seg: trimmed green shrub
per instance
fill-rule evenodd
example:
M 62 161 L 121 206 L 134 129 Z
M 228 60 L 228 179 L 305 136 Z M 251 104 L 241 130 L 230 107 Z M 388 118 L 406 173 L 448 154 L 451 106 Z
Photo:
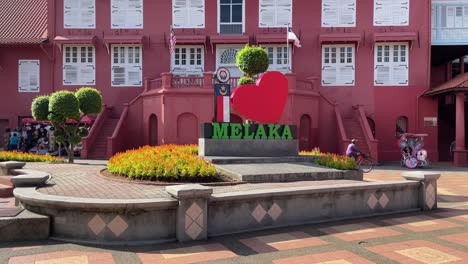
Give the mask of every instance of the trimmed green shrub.
M 102 110 L 102 99 L 101 94 L 97 89 L 86 87 L 79 89 L 75 94 L 76 97 L 79 103 L 79 108 L 83 114 L 87 115 L 88 114 L 97 114 L 101 112 Z
M 262 47 L 246 45 L 243 49 L 238 52 L 236 58 L 236 64 L 243 73 L 248 77 L 252 77 L 256 75 L 267 71 L 269 66 L 269 60 L 267 52 Z
M 78 120 L 80 117 L 80 113 L 79 102 L 75 96 L 72 92 L 63 90 L 64 91 L 59 91 L 54 93 L 50 96 L 49 107 L 49 112 L 53 114 L 52 119 L 53 117 L 52 123 L 54 123 L 54 120 L 60 121 L 64 119 L 71 119 Z
M 255 82 L 252 78 L 243 76 L 243 77 L 240 78 L 238 82 L 238 85 L 251 84 L 255 84 Z
M 48 120 L 49 108 L 49 96 L 38 96 L 33 100 L 32 104 L 31 109 L 33 116 L 36 120 Z

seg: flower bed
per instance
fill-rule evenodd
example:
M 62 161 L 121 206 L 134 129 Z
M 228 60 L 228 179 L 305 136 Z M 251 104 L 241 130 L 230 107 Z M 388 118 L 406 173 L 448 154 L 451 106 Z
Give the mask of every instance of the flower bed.
M 357 169 L 356 164 L 354 159 L 346 156 L 329 153 L 322 153 L 319 148 L 315 148 L 311 151 L 302 151 L 301 150 L 300 155 L 307 155 L 318 156 L 318 157 L 315 161 L 316 164 L 327 167 L 342 170 L 355 170 Z
M 12 151 L 0 151 L 0 162 L 7 161 L 11 161 L 32 162 L 63 162 L 66 160 L 51 156 L 48 154 L 42 155 Z
M 108 170 L 113 174 L 124 176 L 134 179 L 156 180 L 175 181 L 183 180 L 198 181 L 204 181 L 205 178 L 212 178 L 218 175 L 215 166 L 198 157 L 198 147 L 195 145 L 187 145 L 183 146 L 175 145 L 165 145 L 153 147 L 147 146 L 117 154 L 110 158 L 108 165 Z

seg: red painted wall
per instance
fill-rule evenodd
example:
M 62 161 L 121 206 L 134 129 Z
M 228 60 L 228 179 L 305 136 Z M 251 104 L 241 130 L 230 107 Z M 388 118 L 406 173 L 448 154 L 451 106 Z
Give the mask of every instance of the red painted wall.
M 321 46 L 319 35 L 325 33 L 358 33 L 362 35 L 361 41 L 356 49 L 356 85 L 351 87 L 326 87 L 316 86 L 317 90 L 337 104 L 343 117 L 353 116 L 352 106 L 363 105 L 367 115 L 376 121 L 376 136 L 379 141 L 379 155 L 382 160 L 393 160 L 399 158 L 399 151 L 395 144 L 395 122 L 399 115 L 409 116 L 410 132 L 423 132 L 431 134 L 427 146 L 431 155 L 437 156 L 437 130 L 424 127 L 422 121 L 425 116 L 437 116 L 437 105 L 424 98 L 417 99 L 429 87 L 430 43 L 430 1 L 412 0 L 410 10 L 410 25 L 401 27 L 373 27 L 373 0 L 357 0 L 357 28 L 321 28 L 321 1 L 293 0 L 293 30 L 300 37 L 303 48 L 294 48 L 293 63 L 293 70 L 299 80 L 314 77 L 321 80 Z M 102 91 L 105 103 L 113 107 L 118 115 L 122 111 L 125 103 L 129 103 L 143 91 L 143 87 L 110 87 L 111 69 L 110 56 L 103 42 L 104 36 L 129 35 L 146 35 L 146 40 L 143 50 L 143 76 L 157 78 L 163 72 L 170 71 L 170 59 L 168 43 L 169 29 L 172 21 L 171 14 L 171 1 L 144 0 L 144 30 L 111 30 L 110 25 L 110 0 L 96 0 L 96 29 L 67 30 L 63 28 L 63 0 L 49 0 L 49 39 L 53 40 L 57 36 L 97 35 L 96 52 L 96 88 Z M 127 119 L 128 128 L 123 130 L 129 137 L 125 146 L 131 147 L 149 143 L 149 118 L 152 113 L 157 114 L 159 143 L 177 143 L 181 140 L 176 137 L 186 134 L 177 131 L 179 115 L 192 112 L 200 123 L 211 121 L 213 105 L 211 94 L 195 92 L 186 89 L 175 92 L 156 94 L 137 101 L 130 107 Z M 41 57 L 41 92 L 63 89 L 74 90 L 79 87 L 62 85 L 62 54 L 56 45 L 49 48 L 55 57 L 54 63 L 49 63 L 44 52 L 40 48 L 17 49 L 0 49 L 0 64 L 5 68 L 0 77 L 9 98 L 16 98 L 13 102 L 2 94 L 0 108 L 0 117 L 7 116 L 12 119 L 21 114 L 29 115 L 29 103 L 35 95 L 18 95 L 16 78 L 7 78 L 7 76 L 17 76 L 17 59 L 22 56 Z M 374 48 L 373 34 L 377 32 L 415 32 L 418 36 L 409 53 L 409 73 L 410 85 L 406 87 L 374 87 Z M 326 103 L 317 95 L 291 94 L 283 119 L 284 123 L 299 125 L 302 114 L 308 114 L 312 122 L 311 142 L 325 150 L 336 151 L 337 141 L 336 132 L 336 122 L 333 108 Z M 266 29 L 258 27 L 258 17 L 259 9 L 258 0 L 248 0 L 245 13 L 246 29 L 245 36 L 249 36 L 251 43 L 258 34 L 285 34 L 285 29 Z M 201 35 L 208 36 L 217 35 L 217 0 L 206 0 L 206 29 L 175 30 L 177 36 L 190 35 Z M 208 41 L 205 52 L 205 71 L 215 71 L 216 52 Z

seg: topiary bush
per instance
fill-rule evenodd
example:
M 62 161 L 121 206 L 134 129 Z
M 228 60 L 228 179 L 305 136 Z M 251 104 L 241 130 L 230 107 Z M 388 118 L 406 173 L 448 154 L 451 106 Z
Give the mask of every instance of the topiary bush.
M 73 163 L 73 148 L 81 142 L 82 138 L 87 136 L 88 132 L 85 128 L 79 127 L 81 119 L 88 114 L 99 114 L 102 110 L 102 97 L 100 92 L 94 88 L 84 87 L 74 93 L 64 90 L 56 92 L 48 96 L 40 96 L 34 99 L 31 106 L 32 115 L 37 120 L 49 120 L 56 129 L 55 133 L 56 141 L 61 144 L 68 143 L 66 150 L 68 154 L 69 163 Z M 67 124 L 68 118 L 77 121 L 75 124 Z
M 238 82 L 238 85 L 251 84 L 255 84 L 255 81 L 250 77 L 248 77 L 244 76 L 240 78 Z
M 87 115 L 88 114 L 97 114 L 101 112 L 102 110 L 102 98 L 101 93 L 97 90 L 93 88 L 85 87 L 83 87 L 76 92 L 75 95 L 79 103 L 79 108 L 83 114 Z
M 243 73 L 248 77 L 252 77 L 256 75 L 267 71 L 269 66 L 269 60 L 267 52 L 262 47 L 246 45 L 243 49 L 238 52 L 236 58 L 236 64 Z

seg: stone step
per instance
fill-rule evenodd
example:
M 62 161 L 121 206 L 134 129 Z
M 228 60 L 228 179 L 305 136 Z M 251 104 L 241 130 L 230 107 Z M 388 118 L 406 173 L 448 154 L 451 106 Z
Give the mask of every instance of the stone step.
M 13 187 L 0 184 L 0 197 L 9 197 L 13 196 L 13 189 L 14 189 Z
M 39 215 L 31 212 L 27 210 L 23 210 L 23 211 L 14 217 L 0 217 L 0 234 L 2 234 L 0 237 L 0 242 L 28 241 L 32 241 L 43 240 L 48 239 L 49 235 L 50 225 L 50 220 L 48 216 Z
M 207 156 L 203 159 L 210 161 L 214 164 L 251 164 L 255 163 L 259 164 L 266 163 L 278 163 L 299 162 L 312 162 L 318 157 L 312 156 L 302 156 L 280 157 L 221 157 Z
M 340 179 L 355 180 L 362 180 L 363 176 L 361 172 L 355 171 L 341 171 L 322 167 L 309 162 L 292 162 L 288 163 L 282 162 L 280 163 L 263 163 L 241 164 L 219 164 L 215 165 L 220 173 L 239 181 L 255 183 L 276 182 L 314 181 L 317 180 L 336 180 Z
M 0 176 L 0 185 L 6 185 L 4 186 L 14 187 L 14 185 L 11 180 L 14 176 Z

